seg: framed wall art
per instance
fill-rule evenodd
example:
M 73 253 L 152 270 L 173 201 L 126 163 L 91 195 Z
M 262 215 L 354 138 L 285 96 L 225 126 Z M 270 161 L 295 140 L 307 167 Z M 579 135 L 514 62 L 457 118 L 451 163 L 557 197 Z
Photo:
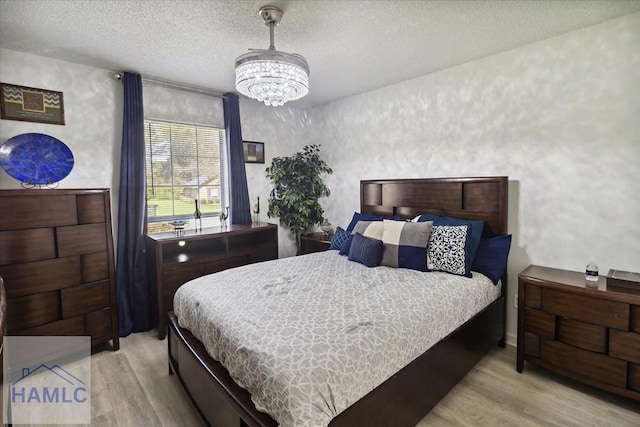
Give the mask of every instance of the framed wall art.
M 243 141 L 243 147 L 244 159 L 245 163 L 265 163 L 265 158 L 264 143 L 261 142 Z
M 0 83 L 1 103 L 0 101 L 1 119 L 43 123 L 61 125 L 65 125 L 64 112 L 63 93 L 49 90 L 28 87 L 4 83 Z

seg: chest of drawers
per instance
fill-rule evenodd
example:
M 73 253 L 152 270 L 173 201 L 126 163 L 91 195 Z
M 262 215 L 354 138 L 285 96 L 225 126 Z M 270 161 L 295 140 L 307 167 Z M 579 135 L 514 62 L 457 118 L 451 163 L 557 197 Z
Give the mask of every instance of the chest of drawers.
M 6 335 L 89 335 L 93 346 L 112 340 L 114 351 L 119 348 L 114 255 L 110 205 L 110 193 L 108 189 L 58 189 L 52 190 L 33 189 L 29 190 L 0 190 L 0 276 L 3 276 L 7 300 Z
M 530 266 L 519 275 L 518 304 L 517 371 L 523 372 L 524 361 L 593 386 L 640 401 L 640 293 L 625 289 L 607 287 L 605 277 L 600 277 L 596 287 L 590 287 L 585 284 L 584 274 L 562 270 L 536 266 Z

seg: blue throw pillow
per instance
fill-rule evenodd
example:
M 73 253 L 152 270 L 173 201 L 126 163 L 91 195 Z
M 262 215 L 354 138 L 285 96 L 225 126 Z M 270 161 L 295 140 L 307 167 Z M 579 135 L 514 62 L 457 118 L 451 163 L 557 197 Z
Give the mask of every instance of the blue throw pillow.
M 352 240 L 354 235 L 350 234 L 347 240 L 344 242 L 339 251 L 339 255 L 343 255 L 348 256 Z
M 369 238 L 357 233 L 353 235 L 353 238 L 349 252 L 348 259 L 362 264 L 368 267 L 374 267 L 379 265 L 382 256 L 383 242 L 380 240 Z
M 426 222 L 416 223 L 385 220 L 382 239 L 383 243 L 383 253 L 381 265 L 392 267 L 407 268 L 422 271 L 427 271 L 427 246 L 432 229 L 432 222 Z
M 354 234 L 360 234 L 366 237 L 379 240 L 382 240 L 384 229 L 384 221 L 358 221 L 351 233 L 350 237 L 343 245 L 339 253 L 341 255 L 348 255 L 349 253 L 350 247 Z
M 467 268 L 467 276 L 470 277 L 470 267 L 473 263 L 482 235 L 484 227 L 484 221 L 480 220 L 469 220 L 457 218 L 433 215 L 429 214 L 424 214 L 419 217 L 417 222 L 432 221 L 434 226 L 450 226 L 467 225 L 469 228 L 467 232 L 468 235 L 467 242 L 465 249 L 465 261 Z
M 376 215 L 363 214 L 356 212 L 354 212 L 352 219 L 348 226 L 347 225 L 346 231 L 347 231 L 351 232 L 355 226 L 359 221 L 381 221 L 385 218 L 384 217 Z
M 328 250 L 339 250 L 346 241 L 350 237 L 350 233 L 346 231 L 340 227 L 337 227 L 330 245 Z
M 401 221 L 406 221 L 406 219 L 396 215 L 392 217 L 385 217 L 377 215 L 363 214 L 356 212 L 354 212 L 352 219 L 348 226 L 347 225 L 346 231 L 352 232 L 356 224 L 360 221 L 382 221 L 385 219 L 389 219 Z
M 498 283 L 505 271 L 507 266 L 508 256 L 512 239 L 512 235 L 505 235 L 496 237 L 483 239 L 481 240 L 474 260 L 471 269 L 481 273 L 490 278 L 494 284 Z

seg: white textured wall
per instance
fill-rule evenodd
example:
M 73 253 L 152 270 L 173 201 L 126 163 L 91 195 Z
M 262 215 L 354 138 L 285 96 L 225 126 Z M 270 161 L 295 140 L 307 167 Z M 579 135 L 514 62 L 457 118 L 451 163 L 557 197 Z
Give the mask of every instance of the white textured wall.
M 156 85 L 143 83 L 144 114 L 146 119 L 157 119 L 212 126 L 215 127 L 224 128 L 224 120 L 222 99 L 217 97 L 186 91 L 162 87 Z
M 60 182 L 59 188 L 110 188 L 117 185 L 116 169 L 119 169 L 119 149 L 121 144 L 122 100 L 121 83 L 113 79 L 108 71 L 0 48 L 0 82 L 52 90 L 63 92 L 65 116 L 65 126 L 9 120 L 0 120 L 0 144 L 17 134 L 36 132 L 50 135 L 64 142 L 74 154 L 75 163 L 71 173 Z M 20 188 L 20 183 L 0 169 L 0 189 Z
M 596 260 L 602 275 L 612 268 L 640 271 L 640 92 L 640 14 L 634 14 L 585 29 L 310 110 L 304 123 L 295 120 L 287 127 L 275 130 L 267 125 L 269 138 L 267 149 L 270 156 L 276 146 L 286 147 L 289 154 L 309 143 L 320 143 L 334 174 L 326 179 L 333 195 L 322 203 L 333 226 L 346 226 L 354 210 L 359 210 L 359 183 L 360 179 L 508 175 L 510 180 L 509 228 L 514 237 L 509 264 L 509 307 L 517 285 L 517 274 L 530 263 L 581 271 L 590 259 Z M 508 311 L 509 343 L 515 343 L 516 310 Z M 257 178 L 251 177 L 250 190 Z
M 75 164 L 69 175 L 58 184 L 60 189 L 79 188 L 111 188 L 112 215 L 114 235 L 116 230 L 120 151 L 121 144 L 123 99 L 121 82 L 114 80 L 110 71 L 0 48 L 0 82 L 63 92 L 65 125 L 57 125 L 7 120 L 0 120 L 0 145 L 13 136 L 25 133 L 41 133 L 50 135 L 60 140 L 68 146 L 73 153 Z M 21 189 L 20 182 L 10 176 L 0 167 L 0 189 Z
M 267 217 L 268 199 L 272 186 L 271 182 L 266 177 L 265 168 L 270 166 L 273 158 L 289 156 L 301 150 L 307 140 L 306 135 L 309 131 L 309 120 L 306 112 L 291 108 L 283 107 L 275 108 L 267 107 L 256 101 L 241 97 L 240 104 L 243 140 L 265 142 L 265 164 L 245 164 L 251 205 L 252 207 L 260 196 L 261 220 L 273 223 L 279 223 L 278 218 L 271 218 Z M 279 257 L 294 256 L 296 252 L 295 243 L 287 229 L 279 227 Z

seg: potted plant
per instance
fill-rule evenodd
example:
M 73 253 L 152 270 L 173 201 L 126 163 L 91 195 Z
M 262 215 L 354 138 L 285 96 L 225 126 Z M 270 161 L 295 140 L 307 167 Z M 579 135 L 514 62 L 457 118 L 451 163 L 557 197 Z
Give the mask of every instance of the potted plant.
M 288 228 L 294 236 L 296 243 L 296 253 L 300 255 L 301 247 L 300 237 L 315 224 L 320 224 L 323 220 L 323 210 L 318 200 L 321 196 L 330 196 L 330 191 L 323 182 L 321 174 L 333 174 L 332 170 L 320 156 L 320 145 L 306 145 L 301 152 L 297 153 L 290 157 L 274 158 L 270 167 L 266 167 L 266 176 L 272 181 L 274 186 L 270 193 L 267 213 L 269 217 L 279 217 L 280 224 Z

